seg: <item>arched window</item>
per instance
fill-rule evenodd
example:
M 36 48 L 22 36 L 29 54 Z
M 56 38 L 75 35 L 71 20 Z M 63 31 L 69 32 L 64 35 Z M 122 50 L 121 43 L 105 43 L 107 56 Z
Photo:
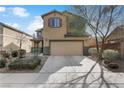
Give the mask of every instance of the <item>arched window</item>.
M 48 23 L 49 27 L 51 27 L 56 28 L 61 27 L 61 19 L 56 17 L 53 17 L 48 20 L 49 25 Z

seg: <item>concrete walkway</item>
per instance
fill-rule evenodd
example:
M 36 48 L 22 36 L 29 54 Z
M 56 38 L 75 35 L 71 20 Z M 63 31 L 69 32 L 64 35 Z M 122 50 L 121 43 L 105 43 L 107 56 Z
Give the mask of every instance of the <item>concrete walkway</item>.
M 104 70 L 104 78 L 106 82 L 102 85 L 101 79 L 98 79 L 101 74 L 101 70 L 99 65 L 97 63 L 96 65 L 87 77 L 86 75 L 90 70 L 96 62 L 86 57 L 78 56 L 50 56 L 43 67 L 39 73 L 10 73 L 0 74 L 0 87 L 99 87 L 101 84 L 101 87 L 124 87 L 124 73 L 113 73 L 105 69 Z M 84 78 L 85 77 L 87 78 Z

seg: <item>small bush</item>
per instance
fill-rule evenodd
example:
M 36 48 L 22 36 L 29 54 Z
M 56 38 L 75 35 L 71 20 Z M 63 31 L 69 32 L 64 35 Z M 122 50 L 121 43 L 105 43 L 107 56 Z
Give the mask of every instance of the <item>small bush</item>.
M 15 50 L 11 52 L 11 56 L 13 57 L 17 57 L 18 56 L 18 52 L 19 51 Z
M 119 65 L 115 63 L 112 63 L 108 64 L 108 67 L 112 69 L 118 69 L 119 67 Z
M 6 60 L 4 59 L 0 59 L 0 68 L 4 68 L 6 64 Z
M 26 51 L 27 50 L 21 49 L 19 51 L 18 49 L 18 54 L 20 58 L 21 58 L 25 57 Z
M 42 53 L 42 49 L 40 48 L 32 48 L 31 51 L 33 53 L 38 53 L 38 54 Z
M 119 55 L 118 51 L 107 49 L 108 50 L 104 50 L 103 55 L 102 55 L 105 60 L 111 60 L 111 61 L 119 59 Z
M 40 60 L 39 59 L 35 60 L 37 59 L 28 59 L 26 60 L 18 59 L 13 62 L 9 64 L 9 68 L 12 69 L 18 69 L 16 70 L 25 69 L 31 69 L 31 70 L 36 68 L 40 63 Z
M 5 58 L 9 58 L 10 56 L 10 54 L 6 52 L 1 55 Z
M 88 53 L 92 56 L 96 56 L 97 54 L 97 49 L 95 48 L 89 48 Z
M 5 58 L 9 58 L 10 56 L 10 54 L 5 51 L 0 51 L 0 55 Z

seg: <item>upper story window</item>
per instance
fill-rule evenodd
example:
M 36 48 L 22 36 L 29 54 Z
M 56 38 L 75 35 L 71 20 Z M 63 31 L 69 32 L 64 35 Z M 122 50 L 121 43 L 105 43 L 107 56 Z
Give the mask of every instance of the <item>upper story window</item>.
M 55 17 L 51 18 L 47 21 L 49 21 L 49 26 L 52 27 L 56 28 L 61 27 L 61 19 L 59 18 L 55 18 L 57 17 L 53 18 Z

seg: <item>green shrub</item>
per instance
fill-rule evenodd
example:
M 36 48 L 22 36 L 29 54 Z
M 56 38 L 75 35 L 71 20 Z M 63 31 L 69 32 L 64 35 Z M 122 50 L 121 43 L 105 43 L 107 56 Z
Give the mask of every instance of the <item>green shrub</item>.
M 0 68 L 4 68 L 6 64 L 6 60 L 2 58 L 0 60 Z
M 42 49 L 40 48 L 32 48 L 31 51 L 33 53 L 41 53 L 42 51 Z
M 18 52 L 19 57 L 21 58 L 25 57 L 26 52 L 27 51 L 23 49 L 19 49 Z
M 97 55 L 97 49 L 95 48 L 89 48 L 88 53 L 93 56 L 93 55 Z
M 11 52 L 11 56 L 13 57 L 17 57 L 18 56 L 18 52 L 19 51 L 15 50 Z
M 119 55 L 120 56 L 118 52 L 118 51 L 113 50 L 109 49 L 106 49 L 108 50 L 104 50 L 102 55 L 105 60 L 112 60 L 110 61 L 115 60 L 119 59 Z
M 39 59 L 35 60 L 37 59 L 31 59 L 23 60 L 25 59 L 21 60 L 23 59 L 18 59 L 13 62 L 9 64 L 9 68 L 12 69 L 18 69 L 16 70 L 25 69 L 34 69 L 40 64 L 40 60 Z

